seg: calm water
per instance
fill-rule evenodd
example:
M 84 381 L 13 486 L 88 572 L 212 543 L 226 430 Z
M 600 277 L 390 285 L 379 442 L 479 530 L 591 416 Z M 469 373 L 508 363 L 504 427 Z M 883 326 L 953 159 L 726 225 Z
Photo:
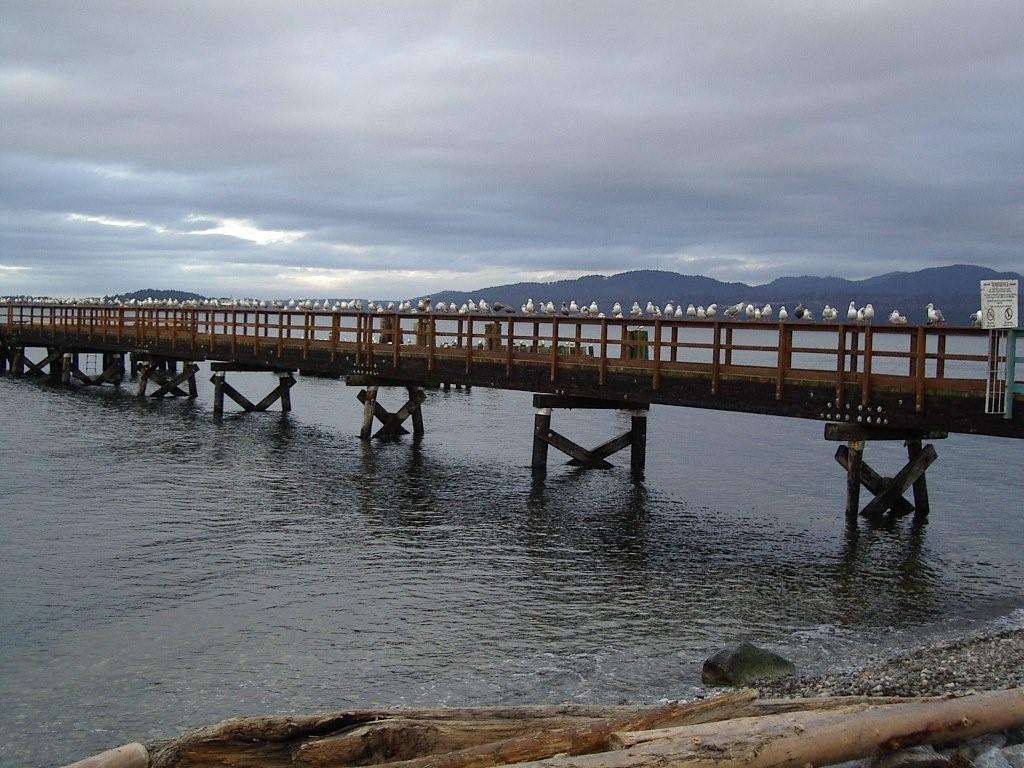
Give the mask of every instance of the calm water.
M 656 406 L 650 417 L 647 478 L 636 484 L 624 469 L 585 472 L 560 466 L 555 451 L 546 481 L 534 482 L 528 469 L 533 414 L 526 394 L 482 390 L 427 394 L 425 440 L 366 446 L 356 437 L 360 412 L 353 389 L 332 381 L 301 379 L 293 391 L 294 414 L 211 415 L 209 383 L 197 402 L 139 402 L 126 390 L 59 391 L 37 382 L 0 376 L 0 765 L 56 765 L 132 739 L 158 738 L 233 715 L 348 706 L 641 701 L 690 695 L 699 682 L 699 662 L 723 644 L 746 636 L 780 649 L 811 670 L 913 640 L 1024 615 L 1020 467 L 1024 465 L 1024 442 L 959 436 L 937 443 L 940 458 L 930 475 L 933 516 L 924 528 L 902 521 L 886 528 L 847 530 L 842 515 L 844 480 L 818 423 Z M 598 444 L 627 425 L 617 413 L 557 413 L 554 426 L 583 444 Z M 902 464 L 897 447 L 869 445 L 868 461 L 885 474 Z M 244 393 L 261 397 L 277 381 L 268 374 L 231 376 Z M 396 408 L 400 394 L 389 392 L 385 404 Z

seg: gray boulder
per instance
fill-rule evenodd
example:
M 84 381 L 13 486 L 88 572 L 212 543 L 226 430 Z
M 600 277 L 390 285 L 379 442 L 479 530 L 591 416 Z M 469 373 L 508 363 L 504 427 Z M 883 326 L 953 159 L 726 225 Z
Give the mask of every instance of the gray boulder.
M 1005 747 L 1002 751 L 1003 756 L 1012 768 L 1024 768 L 1024 744 L 1016 744 L 1011 746 Z
M 706 685 L 715 687 L 730 686 L 742 686 L 759 679 L 771 679 L 794 675 L 797 671 L 793 664 L 780 655 L 758 647 L 748 642 L 744 642 L 731 649 L 725 649 L 713 655 L 704 662 L 702 673 L 702 682 Z
M 944 768 L 950 766 L 951 762 L 949 758 L 940 754 L 930 745 L 921 745 L 900 750 L 882 755 L 873 762 L 872 768 Z
M 992 748 L 977 756 L 973 761 L 975 768 L 1011 768 L 1011 765 L 1003 753 L 1000 748 Z

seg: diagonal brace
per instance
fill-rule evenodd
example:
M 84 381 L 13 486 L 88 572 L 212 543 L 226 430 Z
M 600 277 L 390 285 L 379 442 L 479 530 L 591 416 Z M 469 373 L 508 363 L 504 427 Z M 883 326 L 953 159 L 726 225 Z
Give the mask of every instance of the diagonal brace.
M 633 434 L 631 430 L 596 447 L 588 452 L 593 460 L 600 460 L 610 456 L 631 445 L 633 441 Z M 573 458 L 566 464 L 574 466 L 595 466 L 594 464 L 581 461 L 581 459 Z
M 62 357 L 63 353 L 61 350 L 53 350 L 45 358 L 38 363 L 34 363 L 26 357 L 24 359 L 26 369 L 25 373 L 29 375 L 39 374 L 40 375 L 46 375 L 43 368 L 54 363 Z
M 866 463 L 862 461 L 859 476 L 861 484 L 875 496 L 883 493 L 892 479 L 882 477 Z M 914 511 L 914 506 L 901 495 L 893 498 L 891 508 L 893 513 L 899 516 L 904 516 Z M 849 470 L 849 448 L 845 445 L 840 445 L 837 449 L 835 456 L 836 461 L 845 469 Z M 888 508 L 878 511 L 883 514 Z
M 385 409 L 376 399 L 374 402 L 374 416 L 383 424 L 387 423 L 392 414 Z M 360 390 L 357 394 L 357 398 L 359 402 L 365 405 L 367 398 L 366 390 Z M 399 435 L 408 434 L 408 430 L 399 424 L 392 434 Z
M 425 394 L 420 388 L 412 391 L 408 400 L 399 410 L 392 414 L 388 414 L 387 418 L 382 427 L 372 436 L 375 438 L 390 437 L 400 434 L 398 430 L 401 426 L 412 414 L 415 409 L 419 408 L 426 398 Z
M 150 377 L 156 381 L 159 386 L 150 396 L 154 398 L 158 398 L 168 394 L 175 396 L 187 396 L 187 393 L 181 389 L 179 385 L 186 382 L 190 377 L 194 377 L 195 373 L 199 371 L 199 366 L 194 364 L 188 364 L 184 366 L 182 371 L 170 377 L 165 377 L 151 370 Z
M 866 517 L 877 516 L 893 506 L 896 497 L 900 497 L 919 478 L 923 475 L 928 468 L 938 457 L 933 445 L 928 444 L 913 460 L 907 463 L 899 473 L 895 476 L 882 493 L 878 495 L 861 510 L 861 515 Z
M 536 437 L 551 446 L 571 457 L 578 462 L 577 466 L 591 468 L 610 469 L 614 466 L 603 458 L 598 456 L 569 439 L 551 429 L 535 429 Z

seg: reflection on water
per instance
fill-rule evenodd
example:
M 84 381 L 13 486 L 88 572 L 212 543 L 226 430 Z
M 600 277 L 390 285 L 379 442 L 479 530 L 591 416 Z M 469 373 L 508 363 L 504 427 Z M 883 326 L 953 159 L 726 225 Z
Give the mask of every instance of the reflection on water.
M 747 636 L 781 649 L 806 669 L 1005 614 L 1023 603 L 1019 556 L 1024 527 L 1006 501 L 1020 492 L 1002 468 L 1021 465 L 1024 449 L 1012 441 L 962 437 L 938 443 L 939 460 L 929 475 L 933 514 L 926 526 L 906 520 L 847 528 L 842 512 L 843 476 L 814 422 L 659 407 L 651 410 L 647 478 L 636 482 L 625 467 L 587 472 L 553 463 L 543 479 L 528 471 L 533 418 L 528 394 L 486 391 L 430 393 L 425 407 L 427 437 L 369 445 L 356 438 L 360 409 L 351 387 L 304 377 L 293 390 L 294 413 L 211 415 L 209 385 L 204 382 L 199 401 L 141 401 L 113 389 L 66 392 L 39 382 L 1 377 L 3 469 L 0 551 L 0 764 L 57 764 L 130 739 L 159 737 L 235 714 L 358 705 L 647 700 L 688 695 L 699 680 L 699 662 L 723 643 Z M 555 427 L 581 444 L 596 444 L 625 429 L 622 415 L 557 413 Z M 871 462 L 881 470 L 902 463 L 901 446 L 871 446 Z M 273 377 L 252 373 L 232 382 L 247 395 L 268 391 Z M 389 411 L 406 394 L 381 390 Z

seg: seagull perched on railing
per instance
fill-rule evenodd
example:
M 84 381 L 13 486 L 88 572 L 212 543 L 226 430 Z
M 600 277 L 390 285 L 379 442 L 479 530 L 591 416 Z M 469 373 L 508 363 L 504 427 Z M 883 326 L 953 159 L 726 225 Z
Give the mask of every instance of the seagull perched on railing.
M 697 310 L 693 304 L 689 304 L 686 311 L 686 317 L 697 317 Z
M 982 326 L 982 310 L 978 310 L 970 315 L 970 321 L 973 326 L 978 327 Z
M 780 309 L 778 315 L 778 319 L 783 322 L 788 320 L 789 314 L 784 305 Z
M 708 305 L 705 311 L 707 318 L 712 318 L 716 316 L 718 309 L 717 303 L 713 303 Z
M 622 307 L 619 302 L 615 302 L 613 306 L 612 311 L 613 316 L 622 316 Z
M 888 323 L 895 325 L 907 325 L 907 318 L 899 312 L 899 310 L 894 308 L 890 314 L 888 318 Z
M 535 306 L 532 298 L 528 298 L 528 299 L 525 305 L 523 305 L 523 310 L 525 314 L 533 314 L 535 311 Z
M 936 309 L 932 303 L 928 303 L 926 306 L 927 314 L 927 324 L 930 325 L 937 324 L 945 322 L 944 316 L 940 310 Z
M 725 309 L 725 315 L 730 318 L 735 318 L 741 310 L 745 308 L 744 302 L 740 302 Z

